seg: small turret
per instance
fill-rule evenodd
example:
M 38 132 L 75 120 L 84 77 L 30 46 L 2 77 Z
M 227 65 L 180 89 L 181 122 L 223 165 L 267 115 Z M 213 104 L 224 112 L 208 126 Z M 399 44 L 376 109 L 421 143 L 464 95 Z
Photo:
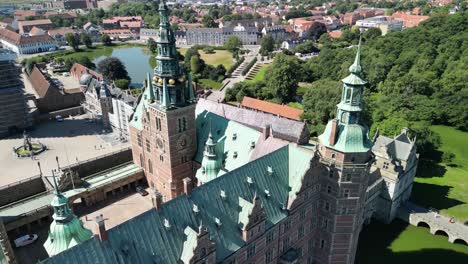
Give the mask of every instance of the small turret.
M 44 246 L 49 256 L 53 256 L 59 254 L 59 253 L 85 241 L 92 237 L 92 232 L 84 227 L 82 222 L 74 215 L 68 205 L 68 199 L 59 190 L 55 176 L 53 176 L 54 188 L 54 197 L 51 203 L 54 211 L 53 218 L 54 219 L 50 226 L 48 238 L 44 244 Z

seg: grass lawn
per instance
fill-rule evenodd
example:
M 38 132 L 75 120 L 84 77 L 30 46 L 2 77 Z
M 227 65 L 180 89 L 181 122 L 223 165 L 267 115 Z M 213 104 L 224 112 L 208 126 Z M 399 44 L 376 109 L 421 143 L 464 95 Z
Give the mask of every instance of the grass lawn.
M 452 216 L 462 221 L 468 220 L 468 133 L 457 130 L 451 127 L 443 126 L 434 126 L 430 128 L 441 136 L 442 143 L 440 151 L 450 151 L 455 154 L 455 159 L 450 166 L 442 163 L 436 164 L 426 161 L 420 161 L 417 175 L 414 185 L 411 199 L 422 206 L 431 207 L 441 210 L 442 213 Z
M 265 75 L 268 69 L 268 65 L 262 64 L 264 65 L 261 65 L 260 69 L 251 81 L 255 82 L 264 80 L 265 79 Z
M 222 87 L 222 83 L 209 79 L 200 79 L 198 82 L 204 87 L 202 88 L 208 89 L 210 88 L 214 90 L 218 90 Z
M 446 236 L 435 236 L 430 234 L 428 229 L 421 227 L 412 226 L 400 220 L 396 220 L 390 224 L 386 225 L 375 221 L 370 225 L 365 227 L 360 236 L 358 250 L 355 263 L 360 264 L 375 264 L 373 263 L 385 264 L 424 263 L 424 264 L 455 263 L 468 263 L 468 247 L 464 245 L 449 243 Z
M 287 104 L 289 105 L 288 106 L 298 109 L 303 110 L 303 105 L 301 103 L 297 102 L 291 102 Z
M 233 63 L 233 60 L 232 53 L 226 50 L 215 50 L 215 53 L 211 54 L 206 54 L 203 50 L 199 50 L 201 57 L 206 63 L 211 65 L 216 66 L 220 64 L 224 65 L 226 69 L 229 69 Z M 186 51 L 187 53 L 187 48 L 182 48 L 178 50 L 180 51 L 180 53 L 185 56 Z

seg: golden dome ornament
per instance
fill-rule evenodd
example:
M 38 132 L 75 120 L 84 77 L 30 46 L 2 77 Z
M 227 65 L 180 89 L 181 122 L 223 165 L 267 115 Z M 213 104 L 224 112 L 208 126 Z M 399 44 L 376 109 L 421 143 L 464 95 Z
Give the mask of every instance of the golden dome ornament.
M 159 81 L 158 80 L 158 77 L 156 76 L 155 76 L 151 79 L 155 82 Z
M 170 85 L 174 85 L 175 84 L 175 80 L 174 79 L 170 79 L 169 82 Z
M 161 77 L 158 81 L 159 84 L 162 84 L 163 83 L 163 79 Z

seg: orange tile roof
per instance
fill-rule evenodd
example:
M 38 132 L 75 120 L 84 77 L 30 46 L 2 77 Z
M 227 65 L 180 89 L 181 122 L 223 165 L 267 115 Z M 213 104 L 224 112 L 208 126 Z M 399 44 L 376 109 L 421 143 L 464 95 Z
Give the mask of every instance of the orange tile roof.
M 87 72 L 92 75 L 97 79 L 103 79 L 103 78 L 102 74 L 98 73 L 95 71 L 90 69 L 83 65 L 75 62 L 70 70 L 71 75 L 75 77 L 75 79 L 79 80 L 83 74 L 84 74 Z
M 329 36 L 334 39 L 338 39 L 341 38 L 342 34 L 342 32 L 340 31 L 331 31 L 333 32 L 328 32 Z
M 290 119 L 296 120 L 300 120 L 300 117 L 304 111 L 302 110 L 287 106 L 269 102 L 245 96 L 242 101 L 241 104 L 242 107 L 258 110 L 264 112 L 269 113 Z
M 401 11 L 400 11 L 393 14 L 392 13 L 392 17 L 398 19 L 402 19 L 403 21 L 403 26 L 407 28 L 417 26 L 423 21 L 429 18 L 429 16 L 410 15 L 405 13 Z

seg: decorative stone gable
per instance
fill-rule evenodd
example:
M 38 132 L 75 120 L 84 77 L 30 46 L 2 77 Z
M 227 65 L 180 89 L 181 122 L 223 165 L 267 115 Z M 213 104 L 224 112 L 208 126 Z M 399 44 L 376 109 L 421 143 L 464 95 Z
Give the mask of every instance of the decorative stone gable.
M 261 200 L 256 194 L 253 199 L 252 203 L 249 202 L 240 197 L 239 198 L 240 205 L 242 209 L 239 215 L 239 222 L 241 226 L 243 240 L 247 242 L 255 239 L 259 236 L 263 234 L 265 230 L 265 225 L 266 213 L 264 209 Z
M 198 232 L 197 232 L 188 226 L 185 228 L 184 233 L 186 236 L 186 240 L 184 241 L 182 254 L 180 259 L 184 264 L 207 263 L 215 263 L 216 259 L 216 244 L 211 240 L 208 231 L 202 224 L 199 228 Z

